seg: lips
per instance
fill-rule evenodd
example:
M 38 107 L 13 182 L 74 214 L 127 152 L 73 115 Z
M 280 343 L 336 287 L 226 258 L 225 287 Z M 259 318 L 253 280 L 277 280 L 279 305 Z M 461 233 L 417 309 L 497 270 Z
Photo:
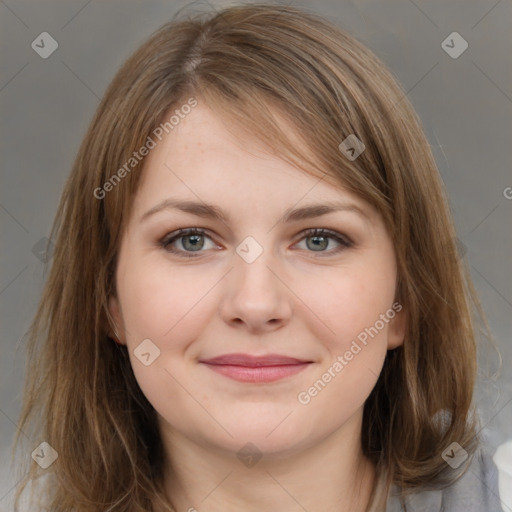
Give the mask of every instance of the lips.
M 268 366 L 276 366 L 295 365 L 309 363 L 310 361 L 276 354 L 272 354 L 261 356 L 254 356 L 246 354 L 236 353 L 232 354 L 228 354 L 200 361 L 204 363 L 214 365 L 227 365 L 240 366 L 254 368 Z
M 199 361 L 215 372 L 231 379 L 242 382 L 257 383 L 267 383 L 282 379 L 296 374 L 307 368 L 312 361 L 294 358 L 277 354 L 272 354 L 261 356 L 255 356 L 247 354 L 228 354 L 204 360 Z

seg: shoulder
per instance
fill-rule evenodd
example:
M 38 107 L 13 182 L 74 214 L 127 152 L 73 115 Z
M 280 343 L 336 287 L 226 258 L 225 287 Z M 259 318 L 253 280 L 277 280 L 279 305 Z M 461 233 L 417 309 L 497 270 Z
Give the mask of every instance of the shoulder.
M 418 492 L 405 499 L 406 508 L 404 509 L 400 503 L 395 488 L 390 494 L 387 504 L 386 512 L 503 512 L 499 495 L 498 480 L 498 469 L 486 448 L 480 447 L 474 454 L 469 466 L 462 476 L 449 486 L 438 490 Z

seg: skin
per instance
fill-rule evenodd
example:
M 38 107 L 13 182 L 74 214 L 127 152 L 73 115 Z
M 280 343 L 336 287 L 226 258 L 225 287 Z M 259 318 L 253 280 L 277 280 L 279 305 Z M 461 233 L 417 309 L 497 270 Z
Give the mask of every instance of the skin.
M 365 510 L 375 477 L 373 465 L 362 455 L 360 443 L 363 404 L 377 381 L 387 351 L 403 343 L 404 325 L 403 310 L 389 321 L 308 404 L 299 403 L 297 394 L 311 387 L 350 347 L 353 340 L 393 306 L 396 287 L 396 263 L 393 245 L 379 214 L 370 205 L 341 187 L 322 181 L 264 151 L 251 138 L 233 135 L 221 118 L 201 103 L 150 152 L 127 228 L 123 236 L 116 275 L 116 296 L 110 297 L 109 307 L 117 326 L 118 342 L 128 346 L 133 370 L 140 387 L 157 412 L 166 454 L 166 489 L 177 511 L 304 511 Z M 241 383 L 213 371 L 198 360 L 235 352 L 259 355 L 275 353 L 312 361 L 302 372 L 271 383 Z M 143 214 L 169 197 L 216 204 L 227 212 L 231 220 L 226 223 L 173 209 L 164 209 L 140 221 Z M 365 213 L 346 210 L 296 222 L 279 224 L 285 210 L 332 200 L 352 203 Z M 205 244 L 197 252 L 190 245 L 191 236 L 175 239 L 171 247 L 197 257 L 188 258 L 169 252 L 158 241 L 181 228 L 204 228 L 208 235 L 198 239 Z M 314 237 L 301 234 L 309 228 L 328 228 L 350 239 L 354 245 L 346 247 L 333 238 L 321 239 L 326 244 L 315 250 Z M 264 251 L 250 264 L 235 251 L 248 235 L 254 238 Z M 133 353 L 143 339 L 150 339 L 161 354 L 147 367 Z M 236 456 L 248 441 L 263 458 L 250 467 Z

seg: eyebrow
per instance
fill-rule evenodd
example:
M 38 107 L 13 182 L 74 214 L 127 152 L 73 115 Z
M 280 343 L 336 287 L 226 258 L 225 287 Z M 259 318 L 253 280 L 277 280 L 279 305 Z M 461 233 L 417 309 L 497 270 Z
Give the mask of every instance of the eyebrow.
M 228 224 L 230 220 L 229 214 L 219 207 L 214 205 L 203 202 L 198 202 L 187 200 L 179 200 L 168 198 L 155 206 L 143 214 L 140 219 L 140 223 L 144 221 L 155 214 L 164 210 L 175 209 L 204 218 L 210 218 Z M 347 211 L 355 213 L 363 217 L 367 220 L 370 220 L 368 214 L 360 207 L 354 203 L 344 202 L 326 201 L 325 203 L 310 205 L 294 209 L 290 208 L 283 213 L 280 223 L 285 223 L 296 222 L 329 214 L 340 211 Z

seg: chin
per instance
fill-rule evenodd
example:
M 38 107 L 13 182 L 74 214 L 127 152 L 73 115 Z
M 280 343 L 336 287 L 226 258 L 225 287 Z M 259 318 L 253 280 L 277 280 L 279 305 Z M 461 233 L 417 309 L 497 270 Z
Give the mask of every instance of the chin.
M 323 433 L 317 428 L 313 429 L 306 425 L 298 425 L 294 413 L 290 414 L 292 407 L 278 415 L 267 416 L 260 415 L 258 419 L 247 417 L 231 422 L 224 422 L 223 426 L 229 431 L 232 437 L 224 431 L 217 430 L 217 435 L 211 437 L 212 431 L 202 433 L 209 436 L 209 442 L 218 448 L 236 453 L 252 450 L 263 453 L 268 457 L 273 456 L 277 458 L 284 457 L 318 442 Z

